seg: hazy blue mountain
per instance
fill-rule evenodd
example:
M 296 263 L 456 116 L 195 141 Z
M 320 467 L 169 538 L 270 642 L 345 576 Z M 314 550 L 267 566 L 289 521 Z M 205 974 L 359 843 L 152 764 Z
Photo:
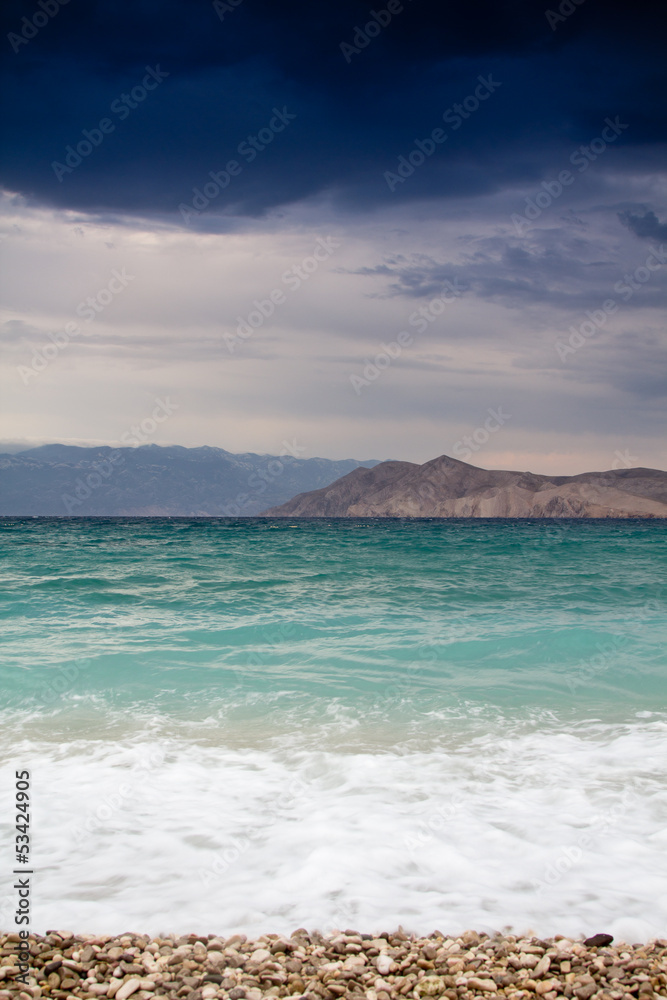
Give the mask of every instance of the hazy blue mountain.
M 299 493 L 323 487 L 363 464 L 368 467 L 376 465 L 374 460 L 363 462 L 352 459 L 335 461 L 319 458 L 303 459 L 285 455 L 234 454 L 219 448 L 146 445 L 134 448 L 84 447 L 50 444 L 12 454 L 0 454 L 0 515 L 87 516 L 206 515 L 229 516 L 252 516 L 271 506 L 282 503 Z

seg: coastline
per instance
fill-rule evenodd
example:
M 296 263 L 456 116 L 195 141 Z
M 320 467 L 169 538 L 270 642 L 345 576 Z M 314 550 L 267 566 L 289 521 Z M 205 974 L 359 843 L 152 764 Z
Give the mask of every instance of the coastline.
M 629 945 L 601 934 L 580 942 L 559 935 L 545 939 L 498 934 L 492 937 L 469 930 L 456 937 L 436 931 L 428 937 L 414 937 L 400 931 L 377 936 L 349 931 L 324 935 L 299 929 L 289 937 L 267 934 L 253 940 L 237 934 L 225 939 L 214 935 L 152 936 L 131 933 L 108 937 L 57 931 L 29 936 L 30 970 L 18 968 L 16 955 L 24 943 L 17 933 L 0 934 L 0 1000 L 48 998 L 87 1000 L 108 996 L 111 1000 L 148 1000 L 159 995 L 175 1000 L 256 1000 L 266 997 L 290 997 L 308 1000 L 395 1000 L 406 998 L 445 997 L 450 1000 L 502 997 L 515 1000 L 574 998 L 578 1000 L 621 1000 L 624 996 L 644 1000 L 667 995 L 667 939 Z

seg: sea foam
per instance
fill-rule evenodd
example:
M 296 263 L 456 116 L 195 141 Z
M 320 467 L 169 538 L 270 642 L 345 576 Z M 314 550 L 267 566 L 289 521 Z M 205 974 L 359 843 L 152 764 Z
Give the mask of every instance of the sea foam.
M 33 772 L 34 927 L 70 926 L 100 933 L 128 930 L 232 933 L 290 932 L 299 926 L 324 930 L 352 927 L 366 931 L 392 930 L 399 924 L 413 932 L 513 929 L 573 935 L 603 930 L 630 941 L 663 934 L 667 915 L 667 792 L 667 722 L 654 717 L 619 727 L 591 724 L 592 732 L 534 731 L 503 738 L 501 731 L 485 737 L 460 733 L 449 748 L 447 736 L 429 750 L 360 751 L 343 745 L 337 750 L 299 749 L 291 739 L 269 751 L 168 738 L 112 744 L 91 738 L 57 746 L 31 741 L 13 748 L 12 757 Z M 9 926 L 11 900 L 4 900 L 0 924 Z

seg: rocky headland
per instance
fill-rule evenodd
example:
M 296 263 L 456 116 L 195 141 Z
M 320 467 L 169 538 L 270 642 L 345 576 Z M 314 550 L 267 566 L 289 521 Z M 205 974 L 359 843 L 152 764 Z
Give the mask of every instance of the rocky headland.
M 633 517 L 654 518 L 667 516 L 667 471 L 637 468 L 584 473 L 576 476 L 551 477 L 525 472 L 481 469 L 445 455 L 421 465 L 396 461 L 381 463 L 372 468 L 357 468 L 326 487 L 300 494 L 287 502 L 264 511 L 266 517 L 415 517 L 438 518 L 461 517 L 499 518 L 628 518 Z

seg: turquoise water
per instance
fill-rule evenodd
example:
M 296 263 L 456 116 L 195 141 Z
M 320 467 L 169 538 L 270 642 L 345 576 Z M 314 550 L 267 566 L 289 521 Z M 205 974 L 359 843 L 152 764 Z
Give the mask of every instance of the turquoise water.
M 40 922 L 92 930 L 157 927 L 206 930 L 403 924 L 417 929 L 514 926 L 573 933 L 613 925 L 633 939 L 667 930 L 665 747 L 667 712 L 664 579 L 667 560 L 667 524 L 659 521 L 521 521 L 2 519 L 2 749 L 9 768 L 32 766 L 36 788 L 35 815 L 52 834 L 38 842 L 42 872 L 35 912 Z M 205 899 L 212 884 L 225 894 L 225 908 Z M 593 830 L 595 847 L 577 847 L 582 830 Z M 133 890 L 140 873 L 152 886 L 150 895 Z M 625 878 L 609 880 L 609 863 Z M 199 871 L 198 890 L 185 876 Z

